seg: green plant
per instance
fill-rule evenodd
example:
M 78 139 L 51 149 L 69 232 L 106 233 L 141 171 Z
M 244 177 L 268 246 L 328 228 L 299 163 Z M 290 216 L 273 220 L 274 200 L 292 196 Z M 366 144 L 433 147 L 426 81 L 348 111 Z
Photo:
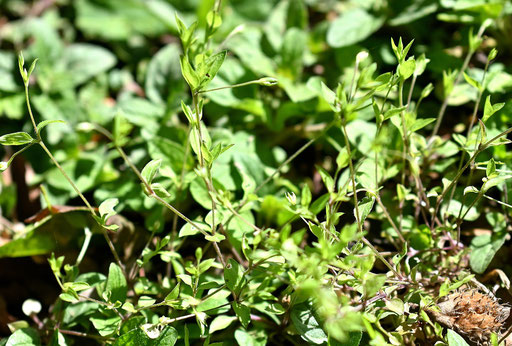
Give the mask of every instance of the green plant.
M 18 119 L 11 110 L 8 127 L 32 127 L 34 134 L 14 132 L 0 136 L 0 145 L 24 145 L 1 164 L 1 170 L 13 169 L 13 158 L 24 156 L 34 165 L 44 208 L 19 235 L 11 226 L 12 240 L 0 247 L 0 257 L 46 255 L 58 287 L 58 298 L 46 312 L 38 301 L 26 300 L 22 311 L 33 323 L 20 320 L 9 325 L 14 334 L 3 340 L 7 344 L 73 344 L 88 339 L 103 344 L 280 344 L 375 345 L 484 343 L 498 345 L 508 336 L 504 329 L 511 310 L 480 282 L 497 272 L 508 290 L 507 266 L 490 263 L 501 259 L 495 253 L 508 250 L 508 200 L 511 157 L 504 148 L 510 133 L 507 94 L 512 80 L 505 67 L 497 63 L 499 45 L 483 35 L 489 29 L 497 38 L 510 11 L 504 4 L 414 1 L 410 5 L 379 2 L 337 4 L 338 19 L 327 22 L 328 6 L 322 1 L 213 2 L 195 8 L 187 2 L 160 1 L 101 4 L 85 0 L 73 3 L 81 33 L 111 46 L 117 57 L 104 48 L 58 42 L 53 48 L 72 56 L 64 68 L 48 60 L 54 50 L 40 50 L 42 67 L 25 69 L 23 54 L 18 57 L 29 121 Z M 415 20 L 459 22 L 464 38 L 453 38 L 464 53 L 456 59 L 437 47 L 436 34 L 446 34 L 442 26 L 426 34 Z M 125 44 L 153 46 L 151 39 L 169 31 L 179 37 L 182 46 L 171 42 L 146 60 L 127 55 Z M 386 25 L 416 29 L 415 43 L 380 35 Z M 91 17 L 135 24 L 100 30 Z M 55 169 L 26 150 L 36 144 L 44 150 Z M 56 121 L 72 128 L 68 137 L 52 126 L 40 131 Z M 57 37 L 57 32 L 36 19 L 33 26 Z M 8 85 L 0 97 L 17 97 L 17 89 Z M 102 234 L 111 253 L 98 255 L 105 248 L 94 234 Z M 138 69 L 113 68 L 117 59 Z M 99 56 L 97 65 L 83 57 L 85 52 Z M 37 124 L 31 103 L 45 119 Z M 52 110 L 68 121 L 52 120 Z M 70 108 L 85 116 L 69 117 Z M 446 125 L 455 118 L 463 125 Z M 59 73 L 67 77 L 59 86 Z M 85 208 L 60 204 L 85 204 Z M 478 234 L 474 227 L 489 229 Z M 263 25 L 247 25 L 250 19 Z M 1 196 L 0 206 L 9 205 Z

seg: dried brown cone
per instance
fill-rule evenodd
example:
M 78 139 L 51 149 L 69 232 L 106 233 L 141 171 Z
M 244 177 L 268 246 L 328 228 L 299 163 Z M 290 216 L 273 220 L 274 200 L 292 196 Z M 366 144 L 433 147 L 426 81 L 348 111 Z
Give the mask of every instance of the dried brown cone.
M 438 304 L 440 311 L 429 309 L 426 310 L 436 321 L 457 332 L 468 339 L 479 345 L 487 345 L 492 332 L 499 334 L 510 314 L 510 307 L 500 304 L 498 300 L 490 293 L 483 293 L 477 289 L 471 288 L 466 289 L 460 289 L 447 296 L 442 302 Z

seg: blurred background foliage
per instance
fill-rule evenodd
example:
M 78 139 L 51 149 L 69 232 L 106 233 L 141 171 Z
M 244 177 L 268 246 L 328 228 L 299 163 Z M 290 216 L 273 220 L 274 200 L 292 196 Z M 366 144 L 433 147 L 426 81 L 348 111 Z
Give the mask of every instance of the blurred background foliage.
M 3 133 L 30 128 L 15 59 L 16 51 L 23 49 L 27 61 L 39 58 L 38 70 L 31 90 L 33 106 L 40 119 L 63 119 L 66 125 L 49 127 L 45 137 L 81 188 L 100 200 L 114 195 L 120 198 L 124 208 L 140 213 L 159 212 L 143 204 L 135 177 L 116 164 L 116 154 L 107 152 L 101 137 L 72 131 L 80 122 L 89 121 L 111 129 L 113 116 L 120 111 L 134 127 L 130 144 L 130 155 L 139 166 L 149 158 L 165 158 L 165 175 L 172 179 L 180 175 L 187 137 L 179 103 L 189 95 L 179 69 L 180 48 L 174 14 L 178 13 L 188 24 L 199 17 L 199 26 L 205 26 L 204 18 L 214 1 L 129 0 L 27 1 L 0 1 L 1 18 L 0 37 L 0 109 Z M 263 180 L 269 167 L 274 167 L 311 135 L 307 128 L 330 119 L 330 111 L 317 92 L 320 79 L 328 85 L 350 80 L 357 52 L 366 49 L 379 68 L 377 73 L 389 71 L 396 62 L 389 43 L 390 37 L 416 40 L 413 49 L 416 55 L 424 54 L 430 59 L 426 76 L 419 81 L 442 80 L 442 71 L 460 68 L 467 45 L 468 30 L 477 28 L 487 17 L 495 20 L 484 43 L 483 52 L 499 45 L 501 58 L 490 69 L 486 89 L 503 99 L 512 86 L 512 78 L 507 67 L 510 51 L 510 4 L 506 1 L 389 1 L 379 0 L 357 1 L 242 1 L 223 2 L 223 23 L 214 39 L 231 53 L 211 87 L 238 83 L 264 76 L 273 76 L 279 79 L 281 88 L 272 90 L 261 89 L 257 86 L 211 93 L 206 107 L 207 123 L 217 138 L 227 138 L 239 148 L 235 154 L 228 154 L 216 168 L 224 186 L 234 192 L 241 190 L 241 180 L 233 168 L 235 164 L 243 166 L 258 184 Z M 28 182 L 31 187 L 44 181 L 54 204 L 65 204 L 75 194 L 46 160 L 37 160 L 40 152 L 32 151 L 26 154 L 35 173 Z M 319 141 L 304 165 L 290 174 L 312 177 L 307 168 L 332 156 L 328 146 Z M 461 84 L 449 104 L 462 105 L 476 99 L 477 92 L 467 84 Z M 484 55 L 480 52 L 471 64 L 468 74 L 476 77 L 482 74 Z M 6 194 L 2 199 L 3 215 L 12 216 L 15 194 Z M 434 98 L 424 103 L 422 111 L 429 117 L 436 113 L 439 101 Z M 461 121 L 464 114 L 450 114 L 446 121 L 452 125 Z M 366 109 L 360 117 L 364 121 L 372 117 L 371 109 Z M 261 192 L 279 195 L 279 185 Z M 175 198 L 186 200 L 181 192 Z

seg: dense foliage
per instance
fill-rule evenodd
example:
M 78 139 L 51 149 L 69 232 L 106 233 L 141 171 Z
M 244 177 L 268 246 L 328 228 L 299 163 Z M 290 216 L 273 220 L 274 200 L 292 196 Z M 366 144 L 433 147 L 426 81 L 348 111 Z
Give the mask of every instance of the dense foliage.
M 0 0 L 0 278 L 0 345 L 72 345 L 95 344 L 134 345 L 254 345 L 277 344 L 376 345 L 429 345 L 504 344 L 510 322 L 510 249 L 509 203 L 512 156 L 507 151 L 512 113 L 511 24 L 512 6 L 507 0 L 336 1 L 332 0 L 82 0 L 28 1 Z

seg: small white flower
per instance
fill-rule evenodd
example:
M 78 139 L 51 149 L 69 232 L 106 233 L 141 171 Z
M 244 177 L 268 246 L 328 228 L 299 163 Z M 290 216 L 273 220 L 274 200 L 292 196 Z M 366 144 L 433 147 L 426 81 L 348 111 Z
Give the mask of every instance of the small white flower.
M 22 310 L 25 315 L 30 316 L 33 314 L 37 314 L 41 311 L 42 307 L 40 302 L 33 299 L 27 299 L 22 305 Z
M 291 205 L 296 205 L 297 200 L 296 195 L 292 192 L 290 193 L 286 193 L 285 195 L 288 201 Z

